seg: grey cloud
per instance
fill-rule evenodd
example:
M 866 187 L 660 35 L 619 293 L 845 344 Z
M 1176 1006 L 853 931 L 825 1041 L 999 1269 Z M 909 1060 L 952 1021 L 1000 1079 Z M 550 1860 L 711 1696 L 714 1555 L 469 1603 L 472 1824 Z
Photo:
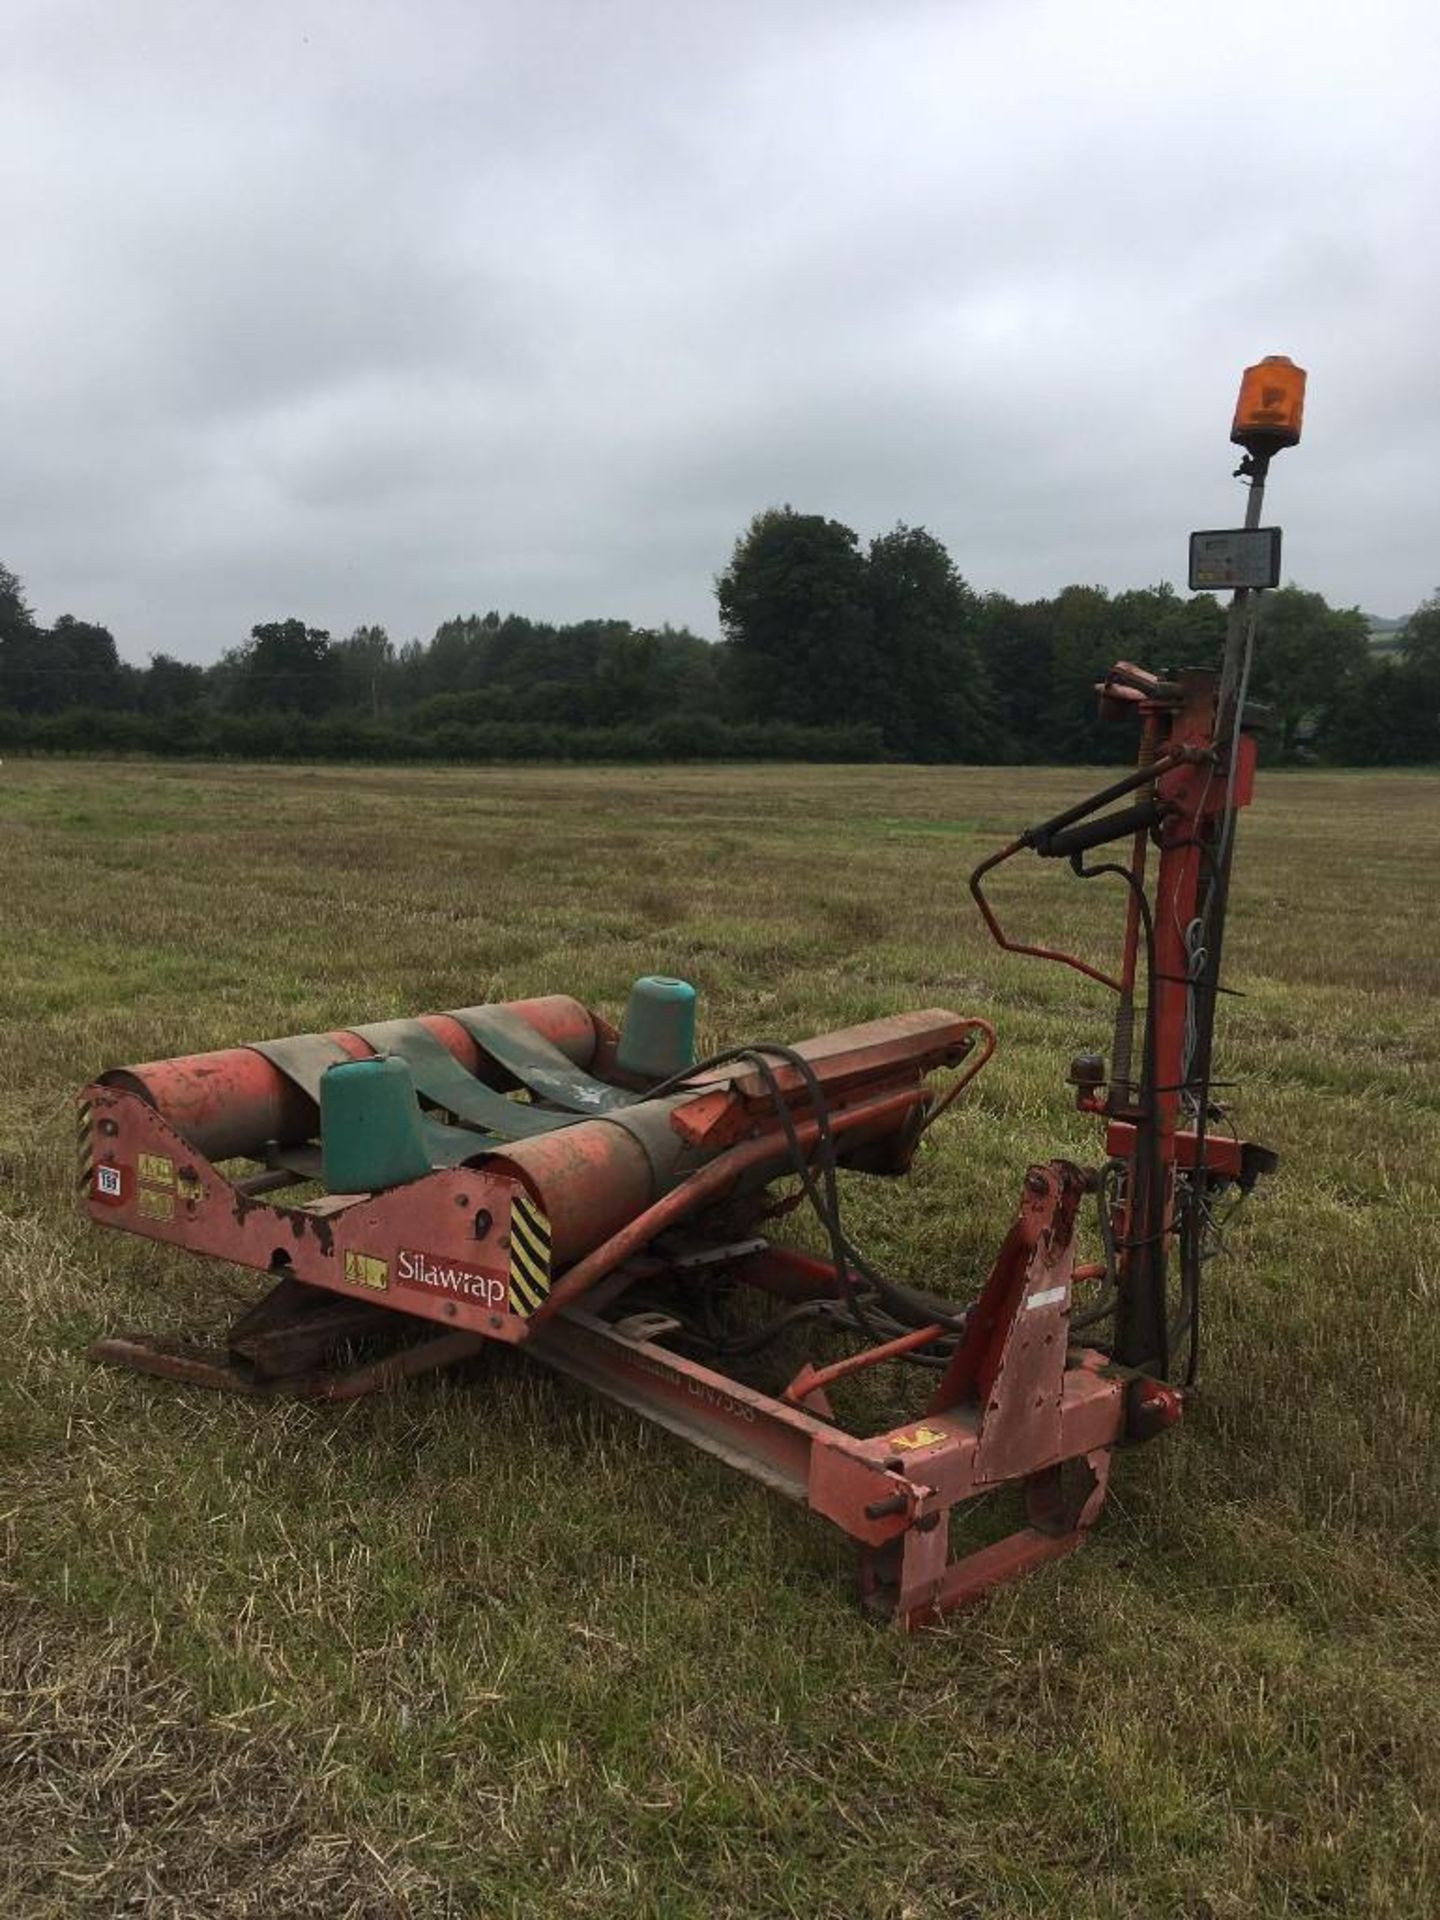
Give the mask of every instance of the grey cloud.
M 866 537 L 902 519 L 932 527 L 974 583 L 1027 596 L 1079 579 L 1121 587 L 1180 574 L 1186 529 L 1237 513 L 1224 436 L 1239 367 L 1261 352 L 1289 351 L 1313 372 L 1308 442 L 1276 475 L 1292 572 L 1337 600 L 1403 612 L 1440 578 L 1432 495 L 1440 390 L 1432 337 L 1440 258 L 1429 239 L 1440 169 L 1431 81 L 1440 30 L 1423 0 L 1256 10 L 1235 0 L 1162 8 L 1129 0 L 810 4 L 253 4 L 241 10 L 37 0 L 11 6 L 0 88 L 0 202 L 12 253 L 0 318 L 0 557 L 23 576 L 40 611 L 108 619 L 131 658 L 159 648 L 208 659 L 260 619 L 294 611 L 337 632 L 373 618 L 406 638 L 453 612 L 499 604 L 558 619 L 596 612 L 715 629 L 710 582 L 751 513 L 777 500 L 841 516 Z

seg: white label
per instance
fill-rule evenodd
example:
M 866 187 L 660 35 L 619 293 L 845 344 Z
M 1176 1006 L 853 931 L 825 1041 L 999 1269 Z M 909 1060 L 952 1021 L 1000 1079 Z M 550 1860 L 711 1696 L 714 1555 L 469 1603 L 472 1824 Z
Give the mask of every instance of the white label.
M 1026 1311 L 1038 1309 L 1062 1303 L 1066 1299 L 1068 1290 L 1065 1284 L 1031 1294 L 1026 1301 Z
M 96 1169 L 96 1187 L 98 1194 L 119 1199 L 122 1189 L 121 1173 L 118 1167 L 103 1165 Z
M 485 1307 L 497 1308 L 505 1302 L 507 1289 L 505 1280 L 417 1250 L 399 1249 L 396 1278 L 400 1285 L 432 1290 L 470 1300 Z

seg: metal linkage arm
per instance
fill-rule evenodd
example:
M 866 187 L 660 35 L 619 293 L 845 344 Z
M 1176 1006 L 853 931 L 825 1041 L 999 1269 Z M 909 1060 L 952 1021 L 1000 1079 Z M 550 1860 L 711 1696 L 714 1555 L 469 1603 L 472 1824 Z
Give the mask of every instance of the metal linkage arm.
M 1147 765 L 1030 829 L 977 865 L 969 877 L 969 890 L 995 942 L 1006 951 L 1063 964 L 1119 994 L 1126 991 L 1123 981 L 1062 950 L 1011 940 L 983 891 L 982 881 L 996 868 L 1027 848 L 1047 857 L 1068 856 L 1146 828 L 1160 817 L 1161 808 L 1152 799 L 1081 828 L 1079 824 L 1102 808 L 1140 788 L 1153 785 L 1164 774 L 1196 757 L 1192 748 L 1180 748 L 1156 758 Z
M 1093 848 L 1155 828 L 1165 816 L 1167 809 L 1153 798 L 1128 808 L 1060 830 L 1035 845 L 1035 851 L 1043 858 L 1074 857 Z

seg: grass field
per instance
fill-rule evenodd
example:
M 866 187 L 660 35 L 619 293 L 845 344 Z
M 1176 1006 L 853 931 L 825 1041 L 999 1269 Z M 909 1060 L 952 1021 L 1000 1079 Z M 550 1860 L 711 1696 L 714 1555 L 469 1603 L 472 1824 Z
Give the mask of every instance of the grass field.
M 10 762 L 0 772 L 0 1256 L 3 1266 L 0 1912 L 38 1916 L 796 1915 L 816 1920 L 931 1920 L 931 1916 L 1433 1916 L 1440 1908 L 1440 1257 L 1440 776 L 1270 776 L 1241 839 L 1221 1055 L 1247 1130 L 1285 1155 L 1211 1275 L 1204 1393 L 1177 1435 L 1119 1460 L 1105 1517 L 1084 1552 L 944 1628 L 909 1640 L 860 1619 L 840 1538 L 703 1456 L 509 1357 L 344 1410 L 266 1409 L 91 1368 L 83 1349 L 104 1328 L 217 1331 L 252 1283 L 86 1227 L 71 1209 L 72 1091 L 103 1065 L 529 992 L 570 990 L 615 1016 L 635 973 L 680 972 L 702 989 L 703 1046 L 802 1034 L 914 1005 L 995 1018 L 1001 1053 L 908 1182 L 846 1184 L 855 1237 L 898 1275 L 968 1291 L 1008 1223 L 1028 1159 L 1096 1149 L 1062 1078 L 1071 1052 L 1107 1043 L 1105 998 L 1077 978 L 990 949 L 963 890 L 976 854 L 1083 789 L 1083 774 L 986 770 L 317 771 Z M 1034 862 L 1004 888 L 1015 924 L 1106 948 L 1120 904 Z

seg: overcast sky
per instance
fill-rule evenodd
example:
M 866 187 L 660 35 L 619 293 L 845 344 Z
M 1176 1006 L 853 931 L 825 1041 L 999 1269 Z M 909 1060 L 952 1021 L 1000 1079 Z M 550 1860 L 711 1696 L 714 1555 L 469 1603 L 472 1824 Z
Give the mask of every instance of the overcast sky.
M 1286 573 L 1339 603 L 1402 614 L 1440 581 L 1440 9 L 1435 0 L 868 0 L 589 0 L 244 0 L 1 0 L 0 553 L 45 621 L 65 611 L 110 624 L 126 657 L 213 658 L 260 620 L 296 614 L 339 635 L 374 620 L 404 641 L 454 613 L 498 607 L 561 620 L 596 614 L 717 631 L 712 581 L 751 514 L 775 502 L 842 518 L 866 539 L 902 519 L 937 533 L 973 585 L 1030 598 L 1076 580 L 1119 587 L 1183 578 L 1186 532 L 1240 518 L 1226 435 L 1240 368 L 1266 352 L 1287 352 L 1311 371 L 1305 444 L 1276 465 L 1269 516 L 1286 525 Z

